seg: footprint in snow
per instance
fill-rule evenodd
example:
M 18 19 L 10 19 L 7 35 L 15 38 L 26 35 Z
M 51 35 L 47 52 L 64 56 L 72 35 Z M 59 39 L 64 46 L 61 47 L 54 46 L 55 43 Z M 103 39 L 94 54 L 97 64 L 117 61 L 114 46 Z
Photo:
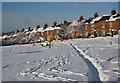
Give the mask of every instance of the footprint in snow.
M 3 56 L 7 56 L 9 55 L 5 55 Z
M 1 68 L 4 68 L 9 67 L 11 65 L 6 65 Z
M 32 62 L 36 62 L 38 61 L 34 61 Z

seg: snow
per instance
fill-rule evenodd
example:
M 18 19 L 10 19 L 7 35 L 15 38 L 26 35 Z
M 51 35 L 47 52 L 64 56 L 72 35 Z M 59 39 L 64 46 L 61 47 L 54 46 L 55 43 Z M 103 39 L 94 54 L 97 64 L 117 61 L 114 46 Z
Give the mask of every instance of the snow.
M 44 30 L 47 31 L 58 29 L 61 29 L 61 27 L 49 27 Z
M 97 65 L 97 61 L 93 58 L 88 56 L 81 50 L 75 46 L 76 49 L 80 51 L 83 56 L 92 62 L 92 63 L 97 69 L 99 73 L 99 78 L 100 76 L 101 81 L 107 81 L 108 80 L 108 76 L 103 73 L 102 68 L 98 63 Z
M 112 17 L 118 15 L 116 14 L 114 15 L 112 15 L 109 20 L 110 21 L 117 21 L 115 20 L 120 19 L 120 16 L 115 18 Z
M 91 25 L 92 24 L 96 21 L 98 21 L 103 17 L 101 16 L 99 17 L 97 17 L 91 21 Z
M 103 38 L 103 37 L 87 40 L 76 40 L 76 43 L 74 40 L 74 45 L 76 48 L 76 49 L 80 51 L 84 56 L 85 57 L 92 62 L 92 63 L 97 69 L 99 73 L 99 76 L 102 81 L 114 81 L 118 80 L 118 62 L 119 64 L 118 60 L 119 56 L 118 58 L 118 36 L 113 37 L 115 38 L 107 37 Z M 78 43 L 80 42 L 81 44 Z
M 117 21 L 115 20 L 120 19 L 120 17 L 112 18 L 115 16 L 117 16 L 117 14 L 113 15 L 112 14 L 109 20 L 110 21 Z
M 2 37 L 3 39 L 7 37 L 9 37 L 5 35 L 5 36 Z
M 74 26 L 78 26 L 82 24 L 85 20 L 82 20 L 82 22 L 77 21 L 79 20 L 74 20 L 69 26 L 69 27 Z
M 11 37 L 15 37 L 19 34 L 15 34 Z
M 102 37 L 87 39 L 77 39 L 61 41 L 54 41 L 52 42 L 52 46 L 51 48 L 47 47 L 42 47 L 39 43 L 34 45 L 31 44 L 21 45 L 6 46 L 0 47 L 2 50 L 2 74 L 3 72 L 2 79 L 4 81 L 101 81 L 118 81 L 118 74 L 119 70 L 118 65 L 118 40 L 118 36 L 113 36 L 115 37 Z
M 61 27 L 54 27 L 54 29 L 61 29 Z
M 43 27 L 39 28 L 38 29 L 38 30 L 36 31 L 41 32 L 43 31 Z
M 0 36 L 0 40 L 2 40 L 2 38 L 4 37 Z
M 29 29 L 25 29 L 25 32 L 29 31 L 27 30 Z
M 36 31 L 40 32 L 49 31 L 57 29 L 61 29 L 61 27 L 50 27 L 52 26 L 48 27 L 47 28 L 43 30 L 43 28 L 40 28 Z
M 36 27 L 35 29 L 34 27 L 33 31 L 29 32 L 32 33 L 37 33 Z
M 112 14 L 105 14 L 102 16 L 110 16 Z
M 76 20 L 75 20 L 68 26 L 77 26 L 81 23 L 79 22 Z
M 83 22 L 86 20 L 84 20 L 81 22 L 77 21 L 79 20 L 75 20 L 67 27 L 69 28 L 66 28 L 68 34 L 71 34 L 77 32 L 81 32 L 81 34 L 84 30 L 83 25 Z
M 44 30 L 47 31 L 54 30 L 54 28 L 53 27 L 49 27 Z
M 94 18 L 91 22 L 91 24 L 95 23 L 95 21 L 99 21 L 103 16 L 110 16 L 110 19 L 108 20 L 105 21 L 117 21 L 115 20 L 120 19 L 120 15 L 119 17 L 112 18 L 115 16 L 117 16 L 117 14 L 113 15 L 109 14 L 105 14 L 105 15 Z
M 30 33 L 30 31 L 28 31 L 24 33 L 26 34 L 26 35 Z

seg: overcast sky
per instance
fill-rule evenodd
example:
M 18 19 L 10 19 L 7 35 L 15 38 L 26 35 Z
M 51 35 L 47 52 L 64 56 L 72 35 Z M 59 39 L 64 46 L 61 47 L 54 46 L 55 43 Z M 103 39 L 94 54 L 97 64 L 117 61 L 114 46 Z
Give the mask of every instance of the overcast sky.
M 84 18 L 92 17 L 95 12 L 99 13 L 99 15 L 107 14 L 111 12 L 112 9 L 114 9 L 118 10 L 118 3 L 116 2 L 83 2 L 3 2 L 2 5 L 2 13 L 3 17 L 2 20 L 3 24 L 2 26 L 3 32 L 14 31 L 16 31 L 18 29 L 27 28 L 29 27 L 34 28 L 38 25 L 39 25 L 43 26 L 45 23 L 49 24 L 49 25 L 55 21 L 59 23 L 66 19 L 69 21 L 72 21 L 79 18 L 80 16 L 84 16 Z

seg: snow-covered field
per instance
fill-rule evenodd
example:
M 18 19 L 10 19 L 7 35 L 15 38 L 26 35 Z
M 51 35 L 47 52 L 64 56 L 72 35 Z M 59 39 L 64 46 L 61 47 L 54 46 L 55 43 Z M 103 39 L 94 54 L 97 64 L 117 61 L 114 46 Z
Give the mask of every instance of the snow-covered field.
M 94 65 L 97 69 L 97 70 L 99 73 L 100 80 L 105 81 L 113 81 L 120 80 L 119 75 L 120 77 L 120 71 L 118 65 L 118 63 L 120 63 L 118 58 L 120 58 L 118 55 L 118 36 L 117 36 L 113 38 L 109 37 L 103 37 L 92 39 L 76 40 L 75 39 L 72 43 L 76 50 L 77 50 Z
M 57 81 L 101 81 L 115 81 L 120 80 L 120 78 L 118 78 L 119 73 L 117 72 L 120 72 L 118 66 L 119 61 L 118 60 L 118 36 L 114 36 L 116 37 L 102 37 L 91 39 L 82 39 L 66 40 L 62 42 L 60 41 L 53 41 L 52 44 L 52 48 L 46 47 L 42 47 L 39 43 L 34 46 L 32 44 L 20 45 L 7 46 L 1 47 L 2 49 L 2 80 L 5 81 Z

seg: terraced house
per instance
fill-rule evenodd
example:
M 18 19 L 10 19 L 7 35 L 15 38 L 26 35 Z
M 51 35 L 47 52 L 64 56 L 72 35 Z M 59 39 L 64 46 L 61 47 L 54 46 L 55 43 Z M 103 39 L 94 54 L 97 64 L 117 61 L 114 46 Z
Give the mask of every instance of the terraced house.
M 64 22 L 58 24 L 55 22 L 50 26 L 49 27 L 46 23 L 43 27 L 37 26 L 36 28 L 30 29 L 30 27 L 27 29 L 26 30 L 22 29 L 22 31 L 18 31 L 18 29 L 16 33 L 14 32 L 2 34 L 1 35 L 0 39 L 5 40 L 34 40 L 32 41 L 37 40 L 41 39 L 40 38 L 40 37 L 44 37 L 46 40 L 47 36 L 51 36 L 53 40 L 55 40 L 60 39 L 60 35 L 58 35 L 58 33 L 60 34 L 65 33 L 65 35 L 69 35 L 67 37 L 77 38 L 78 36 L 89 37 L 91 35 L 93 35 L 95 37 L 103 36 L 112 35 L 112 36 L 117 34 L 120 33 L 120 15 L 118 12 L 117 14 L 115 10 L 112 10 L 110 14 L 106 14 L 101 16 L 98 15 L 98 13 L 94 13 L 93 17 L 89 17 L 88 19 L 84 19 L 84 17 L 82 16 L 77 20 L 72 21 L 74 22 L 69 22 L 65 20 Z M 61 30 L 62 29 L 64 30 Z
M 109 34 L 115 34 L 113 35 L 118 34 L 120 27 L 120 15 L 118 12 L 117 14 L 115 10 L 113 10 L 112 9 L 111 14 L 107 14 L 102 16 L 99 16 L 98 13 L 96 13 L 94 14 L 94 18 L 90 18 L 88 19 L 84 22 L 85 24 L 85 35 L 86 37 L 89 33 L 90 34 L 97 36 L 105 36 Z

